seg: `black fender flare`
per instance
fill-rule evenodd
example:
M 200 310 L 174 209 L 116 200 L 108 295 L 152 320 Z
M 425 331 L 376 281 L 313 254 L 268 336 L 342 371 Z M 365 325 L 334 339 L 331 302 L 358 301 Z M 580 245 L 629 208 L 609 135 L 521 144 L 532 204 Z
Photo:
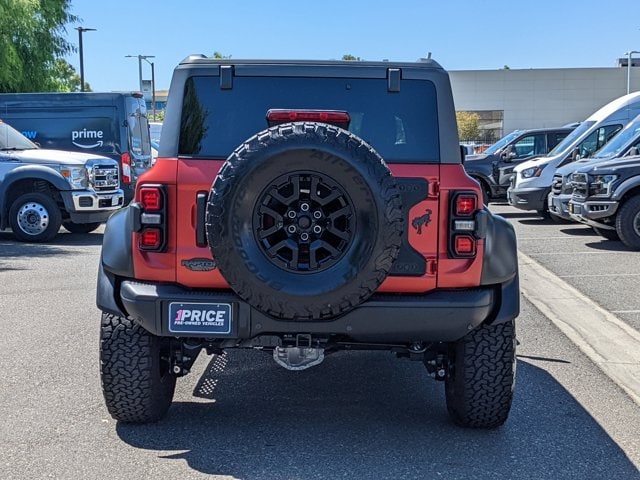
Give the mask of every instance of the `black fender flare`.
M 105 229 L 97 279 L 96 304 L 100 310 L 123 317 L 127 316 L 119 298 L 120 284 L 123 279 L 130 278 L 135 278 L 133 266 L 132 249 L 132 234 L 134 230 L 133 216 L 141 214 L 135 203 L 116 212 L 108 219 Z
M 482 271 L 480 285 L 489 285 L 504 284 L 518 274 L 518 264 L 517 241 L 515 231 L 513 225 L 502 217 L 492 214 L 486 210 L 482 210 L 482 216 L 486 218 L 486 235 L 484 239 L 484 250 Z
M 622 182 L 616 189 L 612 196 L 612 200 L 617 201 L 621 200 L 628 191 L 632 189 L 640 186 L 640 175 L 628 179 Z
M 70 186 L 66 179 L 58 172 L 44 165 L 30 165 L 20 166 L 10 171 L 4 178 L 0 184 L 0 228 L 6 228 L 8 212 L 10 205 L 8 201 L 8 193 L 13 185 L 18 181 L 27 179 L 32 180 L 40 180 L 45 181 L 53 185 L 57 190 L 62 191 L 71 190 Z
M 135 278 L 133 265 L 132 250 L 132 235 L 135 230 L 134 223 L 135 217 L 140 215 L 140 211 L 136 204 L 130 204 L 130 205 L 117 211 L 109 217 L 105 227 L 101 257 L 101 266 L 106 271 L 119 277 L 128 278 Z

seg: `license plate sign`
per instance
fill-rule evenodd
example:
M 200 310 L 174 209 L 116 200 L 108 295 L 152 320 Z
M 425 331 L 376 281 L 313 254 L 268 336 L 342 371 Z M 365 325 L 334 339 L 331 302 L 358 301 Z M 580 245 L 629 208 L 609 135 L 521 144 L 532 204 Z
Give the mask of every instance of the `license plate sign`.
M 232 308 L 231 304 L 223 303 L 183 303 L 173 302 L 169 304 L 169 331 L 173 333 L 193 333 L 206 334 L 229 335 L 232 330 Z

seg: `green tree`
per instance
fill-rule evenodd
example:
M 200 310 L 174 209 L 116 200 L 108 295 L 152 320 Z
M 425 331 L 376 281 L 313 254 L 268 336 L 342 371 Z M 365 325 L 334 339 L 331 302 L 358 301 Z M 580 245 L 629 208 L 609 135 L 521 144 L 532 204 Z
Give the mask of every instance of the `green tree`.
M 77 22 L 78 18 L 70 12 L 71 0 L 0 0 L 0 92 L 31 92 L 56 90 L 59 84 L 56 80 L 56 60 L 75 50 L 73 45 L 65 40 L 66 24 Z
M 231 59 L 231 55 L 225 55 L 218 51 L 214 51 L 213 54 L 213 58 L 216 59 Z
M 460 111 L 456 113 L 456 117 L 460 141 L 461 140 L 465 141 L 478 139 L 480 136 L 480 130 L 479 126 L 480 116 L 474 112 Z
M 52 78 L 56 91 L 67 92 L 76 92 L 81 91 L 80 85 L 81 81 L 80 76 L 76 71 L 73 66 L 63 59 L 57 59 L 52 72 L 54 78 Z M 85 81 L 84 90 L 88 92 L 92 91 L 89 83 Z
M 342 60 L 345 61 L 360 61 L 363 60 L 359 57 L 355 56 L 351 54 L 345 54 L 342 56 Z

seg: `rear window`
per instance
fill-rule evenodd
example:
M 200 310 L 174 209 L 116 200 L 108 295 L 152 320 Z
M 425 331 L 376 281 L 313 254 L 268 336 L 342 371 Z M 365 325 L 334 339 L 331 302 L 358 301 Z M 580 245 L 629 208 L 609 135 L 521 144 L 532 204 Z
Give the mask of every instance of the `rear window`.
M 221 90 L 218 77 L 190 77 L 185 87 L 179 146 L 179 156 L 226 158 L 241 142 L 267 127 L 266 114 L 269 109 L 319 109 L 348 111 L 351 117 L 350 131 L 369 142 L 387 162 L 427 163 L 439 161 L 438 125 L 435 86 L 430 81 L 414 80 L 402 80 L 400 92 L 387 92 L 387 79 L 302 78 L 298 77 L 234 77 L 232 90 Z

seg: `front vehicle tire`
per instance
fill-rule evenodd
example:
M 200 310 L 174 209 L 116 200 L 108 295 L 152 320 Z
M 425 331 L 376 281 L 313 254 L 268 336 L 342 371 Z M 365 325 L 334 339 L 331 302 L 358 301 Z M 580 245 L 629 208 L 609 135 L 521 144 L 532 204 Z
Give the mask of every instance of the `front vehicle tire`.
M 46 242 L 52 240 L 57 234 L 60 228 L 62 221 L 60 209 L 52 197 L 43 193 L 35 192 L 30 192 L 22 195 L 15 199 L 11 205 L 9 212 L 9 223 L 14 234 L 19 241 L 26 242 Z
M 640 250 L 640 195 L 627 199 L 618 212 L 616 219 L 616 230 L 622 242 L 628 247 L 634 250 Z

